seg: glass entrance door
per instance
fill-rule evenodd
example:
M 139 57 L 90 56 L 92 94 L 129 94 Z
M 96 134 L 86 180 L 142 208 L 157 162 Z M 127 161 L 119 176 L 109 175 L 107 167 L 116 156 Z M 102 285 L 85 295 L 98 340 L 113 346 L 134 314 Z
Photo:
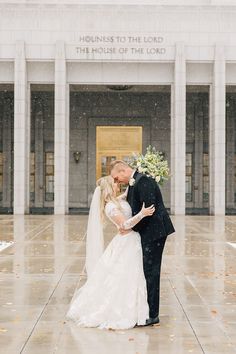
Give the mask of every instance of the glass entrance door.
M 114 160 L 122 160 L 127 161 L 131 157 L 133 153 L 142 153 L 142 127 L 138 126 L 97 126 L 96 129 L 96 180 L 103 176 L 110 174 L 110 163 Z

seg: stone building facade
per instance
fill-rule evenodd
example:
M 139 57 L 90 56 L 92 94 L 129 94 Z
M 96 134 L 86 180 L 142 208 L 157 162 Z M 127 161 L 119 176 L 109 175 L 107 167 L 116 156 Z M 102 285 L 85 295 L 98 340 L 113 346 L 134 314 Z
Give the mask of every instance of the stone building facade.
M 111 150 L 98 161 L 97 128 L 102 127 L 133 128 L 141 128 L 142 133 L 141 142 L 143 153 L 149 144 L 162 151 L 171 168 L 171 178 L 163 188 L 163 195 L 167 206 L 173 214 L 234 214 L 236 210 L 236 132 L 235 123 L 236 101 L 236 7 L 233 0 L 209 0 L 189 1 L 161 0 L 117 0 L 116 4 L 108 0 L 76 0 L 8 1 L 0 0 L 0 211 L 17 214 L 32 213 L 49 213 L 62 214 L 88 211 L 98 172 L 98 163 L 105 172 L 108 161 L 123 148 L 116 146 L 115 138 L 110 141 Z

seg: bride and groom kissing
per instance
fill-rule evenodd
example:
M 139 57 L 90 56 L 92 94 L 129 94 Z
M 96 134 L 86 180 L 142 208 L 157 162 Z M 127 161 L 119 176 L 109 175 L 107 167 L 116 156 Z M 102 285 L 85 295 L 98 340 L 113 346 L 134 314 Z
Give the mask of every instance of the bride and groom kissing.
M 156 181 L 152 178 L 133 169 L 121 159 L 111 162 L 111 175 L 103 177 L 97 181 L 97 186 L 93 195 L 88 221 L 86 245 L 86 262 L 87 280 L 85 284 L 74 293 L 66 318 L 83 327 L 97 327 L 101 329 L 127 329 L 135 327 L 159 324 L 160 275 L 162 255 L 167 237 L 175 231 L 167 211 L 164 205 L 160 189 Z M 103 226 L 107 218 L 117 227 L 118 231 L 104 251 Z M 125 193 L 117 197 L 119 183 L 129 185 Z

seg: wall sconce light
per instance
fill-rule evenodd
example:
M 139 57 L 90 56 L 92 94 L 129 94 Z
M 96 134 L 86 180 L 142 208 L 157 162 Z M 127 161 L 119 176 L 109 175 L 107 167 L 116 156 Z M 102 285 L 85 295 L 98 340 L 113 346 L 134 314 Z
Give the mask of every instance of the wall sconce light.
M 77 151 L 73 153 L 74 159 L 76 163 L 78 163 L 80 159 L 81 155 L 81 152 L 79 151 Z
M 165 161 L 166 158 L 166 153 L 162 151 L 160 151 L 160 154 Z

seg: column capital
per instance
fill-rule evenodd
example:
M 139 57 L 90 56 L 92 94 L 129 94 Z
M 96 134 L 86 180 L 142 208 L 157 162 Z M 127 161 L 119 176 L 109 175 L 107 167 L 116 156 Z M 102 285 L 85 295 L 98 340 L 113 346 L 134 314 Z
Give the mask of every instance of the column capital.
M 225 58 L 225 44 L 220 42 L 216 42 L 215 45 L 215 59 L 217 59 L 220 57 L 218 56 Z
M 59 41 L 56 41 L 55 46 L 55 57 L 56 61 L 58 59 L 64 59 L 65 61 L 65 42 L 61 40 L 57 40 Z
M 15 43 L 15 58 L 18 59 L 25 59 L 25 42 L 22 40 L 17 40 Z
M 176 59 L 180 57 L 184 58 L 185 56 L 185 42 L 181 41 L 180 42 L 176 42 L 175 51 L 175 57 Z

